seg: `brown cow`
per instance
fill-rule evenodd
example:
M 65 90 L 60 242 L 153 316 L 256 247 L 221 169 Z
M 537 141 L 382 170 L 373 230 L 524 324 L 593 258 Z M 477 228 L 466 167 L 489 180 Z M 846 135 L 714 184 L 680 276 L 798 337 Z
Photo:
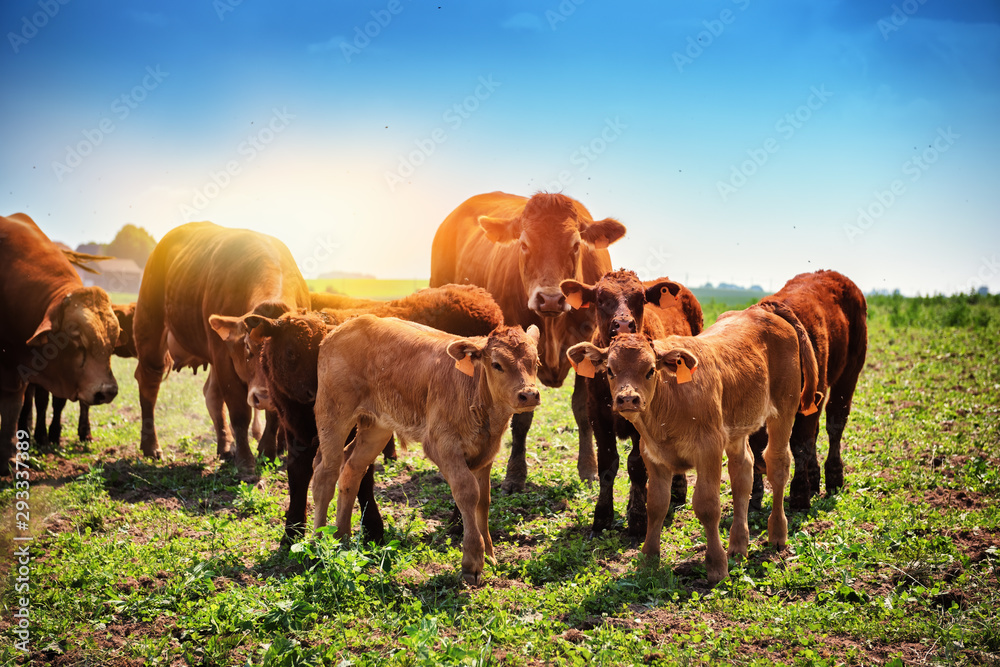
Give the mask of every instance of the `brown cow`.
M 118 337 L 119 327 L 106 292 L 96 287 L 85 287 L 68 259 L 26 214 L 19 214 L 0 218 L 0 318 L 4 323 L 0 330 L 0 475 L 8 475 L 8 467 L 14 465 L 14 436 L 27 385 L 34 382 L 56 396 L 91 404 L 103 404 L 115 399 L 119 388 L 110 367 L 110 358 Z
M 158 458 L 162 456 L 155 429 L 154 414 L 159 387 L 164 375 L 168 349 L 168 337 L 195 359 L 210 363 L 218 394 L 228 409 L 235 445 L 235 463 L 244 472 L 253 472 L 255 462 L 247 440 L 252 411 L 246 400 L 246 360 L 242 349 L 235 353 L 209 326 L 211 314 L 240 315 L 251 312 L 261 302 L 281 301 L 289 308 L 309 306 L 308 288 L 287 247 L 275 238 L 252 231 L 225 228 L 206 222 L 185 224 L 168 232 L 155 247 L 147 262 L 135 313 L 134 334 L 138 357 L 137 376 L 142 414 L 141 449 L 146 456 Z M 218 454 L 222 457 L 232 456 L 231 444 L 217 424 Z
M 558 285 L 568 279 L 593 283 L 612 268 L 607 247 L 624 236 L 625 226 L 611 218 L 595 221 L 581 203 L 563 195 L 539 193 L 530 198 L 498 192 L 471 197 L 452 212 L 440 226 L 433 241 L 430 286 L 448 283 L 471 283 L 487 288 L 502 309 L 507 325 L 538 326 L 541 332 L 539 380 L 547 386 L 560 387 L 571 368 L 564 354 L 571 344 L 589 339 L 593 328 L 593 314 L 587 310 L 572 311 Z M 572 407 L 579 434 L 578 472 L 582 480 L 596 480 L 597 465 L 586 407 L 586 389 L 581 376 L 575 378 Z M 533 412 L 526 412 L 515 416 L 512 423 L 512 448 L 502 489 L 509 492 L 523 489 L 527 474 L 525 443 Z
M 375 306 L 383 302 L 377 300 L 353 297 L 341 294 L 337 294 L 324 292 L 310 292 L 310 310 L 317 311 L 324 309 L 334 309 L 338 310 L 342 309 L 368 307 Z
M 826 401 L 826 426 L 829 439 L 829 449 L 825 464 L 826 490 L 831 495 L 843 486 L 843 464 L 841 456 L 841 438 L 850 413 L 852 400 L 857 381 L 865 362 L 867 349 L 867 305 L 863 293 L 850 279 L 833 270 L 796 275 L 779 292 L 763 299 L 760 303 L 781 303 L 790 308 L 805 327 L 817 360 L 818 368 L 817 390 Z M 799 414 L 796 418 L 791 437 L 791 449 L 795 465 L 789 493 L 791 509 L 804 510 L 810 508 L 810 497 L 820 492 L 820 474 L 816 448 L 820 416 L 819 411 L 809 415 Z M 762 463 L 760 456 L 767 444 L 767 431 L 761 430 L 749 438 L 759 471 Z M 751 507 L 759 510 L 763 488 L 760 472 L 755 470 Z
M 532 410 L 540 403 L 536 382 L 538 329 L 532 326 L 525 332 L 518 327 L 499 327 L 486 337 L 463 338 L 393 318 L 362 315 L 335 328 L 321 343 L 318 364 L 319 386 L 315 405 L 320 447 L 313 483 L 315 529 L 325 526 L 328 507 L 337 487 L 337 536 L 350 536 L 352 511 L 361 478 L 393 432 L 405 440 L 421 442 L 426 455 L 437 465 L 450 487 L 463 519 L 462 576 L 471 585 L 480 585 L 485 556 L 494 557 L 488 526 L 491 469 L 512 414 Z M 345 454 L 345 439 L 357 424 L 357 434 Z
M 447 285 L 440 288 L 429 288 L 395 301 L 374 303 L 368 308 L 289 313 L 275 319 L 254 315 L 242 318 L 249 332 L 246 340 L 251 376 L 248 389 L 248 400 L 251 405 L 276 411 L 289 441 L 288 473 L 290 499 L 283 543 L 289 543 L 302 534 L 305 523 L 308 489 L 313 473 L 313 460 L 318 446 L 314 407 L 318 383 L 316 370 L 320 342 L 333 326 L 360 314 L 397 317 L 429 326 L 460 336 L 484 336 L 503 323 L 502 313 L 488 293 L 481 288 L 465 285 Z M 374 498 L 374 478 L 372 469 L 362 481 L 358 497 L 362 510 L 362 523 L 370 539 L 381 543 L 384 526 Z
M 620 270 L 605 274 L 595 285 L 586 285 L 577 281 L 563 281 L 560 289 L 574 308 L 594 308 L 596 328 L 590 342 L 600 348 L 607 348 L 615 337 L 622 333 L 641 333 L 652 339 L 673 335 L 694 336 L 703 330 L 703 316 L 700 305 L 690 290 L 665 278 L 641 282 L 633 271 Z M 626 462 L 630 482 L 630 493 L 627 507 L 628 533 L 635 540 L 641 540 L 646 532 L 646 495 L 647 473 L 641 457 L 639 434 L 629 421 L 614 413 L 611 392 L 606 373 L 602 372 L 586 379 L 588 417 L 596 440 L 600 491 L 595 507 L 592 532 L 596 534 L 611 527 L 614 519 L 613 488 L 619 465 L 617 439 L 631 439 L 633 447 Z M 672 505 L 682 505 L 686 501 L 687 479 L 685 474 L 675 474 L 672 481 Z
M 659 559 L 661 530 L 670 504 L 670 481 L 672 474 L 694 468 L 698 474 L 691 506 L 705 529 L 707 542 L 706 566 L 708 581 L 713 585 L 728 575 L 728 562 L 719 535 L 722 453 L 727 453 L 734 507 L 728 556 L 747 555 L 749 536 L 747 512 L 753 478 L 753 460 L 747 438 L 764 423 L 770 435 L 770 444 L 764 454 L 774 497 L 768 524 L 768 542 L 781 548 L 787 540 L 787 521 L 781 504 L 792 458 L 787 444 L 798 405 L 808 410 L 815 398 L 816 366 L 810 345 L 799 345 L 802 326 L 789 309 L 754 306 L 744 311 L 726 314 L 697 337 L 671 336 L 656 341 L 638 334 L 621 334 L 612 340 L 609 348 L 599 348 L 588 342 L 572 347 L 568 354 L 577 365 L 587 361 L 598 371 L 607 371 L 616 412 L 630 421 L 641 435 L 641 454 L 649 474 L 647 506 L 648 524 L 642 554 Z

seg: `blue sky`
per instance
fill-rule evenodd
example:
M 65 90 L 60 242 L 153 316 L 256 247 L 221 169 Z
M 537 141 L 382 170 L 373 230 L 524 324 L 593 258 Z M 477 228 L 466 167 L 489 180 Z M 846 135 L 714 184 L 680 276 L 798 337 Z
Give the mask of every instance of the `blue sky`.
M 796 273 L 831 267 L 853 278 L 864 290 L 900 288 L 904 293 L 950 292 L 984 284 L 1000 292 L 1000 7 L 993 1 L 910 0 L 906 2 L 717 0 L 694 3 L 502 2 L 468 3 L 385 0 L 349 3 L 200 1 L 195 3 L 7 1 L 0 10 L 2 99 L 0 211 L 29 213 L 51 237 L 67 242 L 108 241 L 125 222 L 144 226 L 157 238 L 184 221 L 205 219 L 274 234 L 286 242 L 308 277 L 324 270 L 362 271 L 386 278 L 428 277 L 433 231 L 451 210 L 470 195 L 495 190 L 524 194 L 560 190 L 584 203 L 595 217 L 617 216 L 629 233 L 611 249 L 613 262 L 650 278 L 665 274 L 694 285 L 724 281 L 776 289 Z

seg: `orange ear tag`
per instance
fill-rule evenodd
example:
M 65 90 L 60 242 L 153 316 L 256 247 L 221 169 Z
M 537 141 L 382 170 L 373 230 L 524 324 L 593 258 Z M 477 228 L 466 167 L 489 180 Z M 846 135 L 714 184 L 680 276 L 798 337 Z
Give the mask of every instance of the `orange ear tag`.
M 585 306 L 583 306 L 582 297 L 582 292 L 574 291 L 567 295 L 566 298 L 567 303 L 574 309 L 580 309 Z
M 596 249 L 604 249 L 608 248 L 609 244 L 607 239 L 602 236 L 595 240 L 593 244 Z
M 585 356 L 579 364 L 573 364 L 575 372 L 579 375 L 584 377 L 593 378 L 595 377 L 596 369 L 588 357 Z
M 677 306 L 677 301 L 675 298 L 666 287 L 661 287 L 661 296 L 658 305 L 661 308 L 668 308 Z
M 474 367 L 470 356 L 467 355 L 456 361 L 455 368 L 467 375 L 474 378 Z
M 676 376 L 678 385 L 679 384 L 690 382 L 692 378 L 692 370 L 687 368 L 683 357 L 680 357 L 677 362 Z
M 817 412 L 818 408 L 816 404 L 812 403 L 809 407 L 800 413 L 806 416 L 811 415 Z

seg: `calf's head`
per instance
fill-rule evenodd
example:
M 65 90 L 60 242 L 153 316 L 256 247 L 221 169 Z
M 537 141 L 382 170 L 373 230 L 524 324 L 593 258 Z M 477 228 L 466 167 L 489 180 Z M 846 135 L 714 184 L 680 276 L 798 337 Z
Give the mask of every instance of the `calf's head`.
M 585 247 L 602 249 L 621 238 L 625 232 L 625 226 L 611 218 L 594 222 L 582 214 L 581 208 L 570 198 L 560 194 L 539 193 L 530 198 L 520 215 L 512 218 L 479 217 L 478 221 L 490 241 L 501 244 L 518 243 L 520 277 L 527 297 L 527 307 L 541 316 L 554 317 L 568 311 L 570 307 L 559 287 L 561 280 L 581 277 L 581 260 Z
M 645 304 L 649 303 L 662 307 L 673 307 L 676 303 L 675 299 L 682 287 L 678 284 L 666 279 L 646 288 L 633 271 L 620 270 L 607 273 L 593 286 L 573 280 L 561 281 L 560 288 L 568 304 L 575 309 L 595 307 L 596 313 L 598 340 L 609 342 L 619 334 L 642 333 Z
M 278 318 L 270 318 L 259 315 L 250 315 L 245 318 L 245 324 L 249 331 L 247 353 L 255 360 L 250 364 L 253 372 L 248 384 L 248 404 L 261 409 L 271 409 L 272 389 L 300 403 L 309 404 L 314 403 L 318 385 L 317 367 L 319 346 L 330 326 L 326 318 L 317 313 L 303 311 L 298 313 L 287 313 Z
M 661 341 L 651 341 L 646 336 L 631 334 L 621 334 L 615 338 L 607 348 L 602 348 L 588 342 L 579 343 L 568 350 L 567 354 L 576 368 L 588 363 L 597 372 L 606 372 L 612 394 L 612 410 L 631 420 L 647 409 L 659 382 L 686 382 L 689 378 L 688 374 L 698 366 L 698 359 L 686 349 L 676 347 L 666 348 Z
M 125 304 L 112 304 L 112 309 L 119 323 L 119 333 L 117 341 L 114 348 L 114 355 L 124 358 L 135 358 L 137 354 L 133 332 L 133 325 L 136 302 Z
M 252 311 L 241 316 L 229 316 L 214 314 L 209 317 L 209 324 L 222 341 L 228 352 L 234 368 L 239 378 L 245 383 L 249 383 L 251 378 L 254 373 L 258 355 L 253 353 L 248 335 L 250 329 L 247 325 L 247 318 L 253 315 L 259 315 L 267 317 L 278 317 L 290 310 L 285 302 L 277 301 L 269 301 L 258 304 Z
M 493 404 L 505 406 L 515 413 L 530 411 L 540 404 L 540 396 L 535 375 L 539 365 L 537 350 L 540 330 L 532 324 L 525 332 L 518 327 L 499 326 L 486 337 L 464 338 L 451 342 L 447 348 L 447 354 L 458 362 L 457 366 L 473 376 L 477 365 L 484 376 Z
M 113 400 L 118 392 L 118 386 L 109 363 L 119 335 L 119 326 L 106 291 L 96 287 L 75 289 L 59 301 L 51 305 L 27 345 L 34 348 L 25 379 L 39 384 L 56 396 L 92 405 L 107 403 Z

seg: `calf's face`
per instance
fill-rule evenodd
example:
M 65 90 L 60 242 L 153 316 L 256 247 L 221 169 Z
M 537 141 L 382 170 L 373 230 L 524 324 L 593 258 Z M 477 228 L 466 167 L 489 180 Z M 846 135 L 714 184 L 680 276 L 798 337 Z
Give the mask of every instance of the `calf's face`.
M 320 342 L 329 330 L 329 326 L 323 318 L 313 313 L 288 313 L 276 319 L 255 315 L 246 317 L 246 325 L 250 331 L 248 338 L 248 354 L 254 357 L 253 374 L 248 384 L 248 401 L 252 405 L 270 405 L 272 389 L 300 403 L 309 404 L 315 401 L 318 384 L 317 366 Z
M 593 286 L 573 280 L 564 280 L 559 287 L 573 309 L 596 307 L 596 325 L 602 339 L 609 341 L 621 334 L 642 332 L 645 304 L 650 303 L 664 307 L 675 305 L 674 297 L 680 292 L 680 285 L 669 281 L 661 281 L 647 288 L 632 271 L 622 270 L 608 273 Z
M 526 332 L 517 327 L 498 327 L 485 338 L 460 339 L 448 344 L 447 353 L 461 364 L 470 362 L 474 365 L 478 365 L 484 374 L 493 404 L 505 406 L 515 413 L 530 411 L 539 405 L 540 399 L 536 376 L 539 364 L 537 350 L 540 330 L 532 324 Z
M 136 302 L 126 304 L 112 304 L 112 309 L 115 314 L 119 324 L 119 335 L 113 351 L 115 355 L 124 358 L 135 358 L 137 354 L 133 333 L 133 325 Z

